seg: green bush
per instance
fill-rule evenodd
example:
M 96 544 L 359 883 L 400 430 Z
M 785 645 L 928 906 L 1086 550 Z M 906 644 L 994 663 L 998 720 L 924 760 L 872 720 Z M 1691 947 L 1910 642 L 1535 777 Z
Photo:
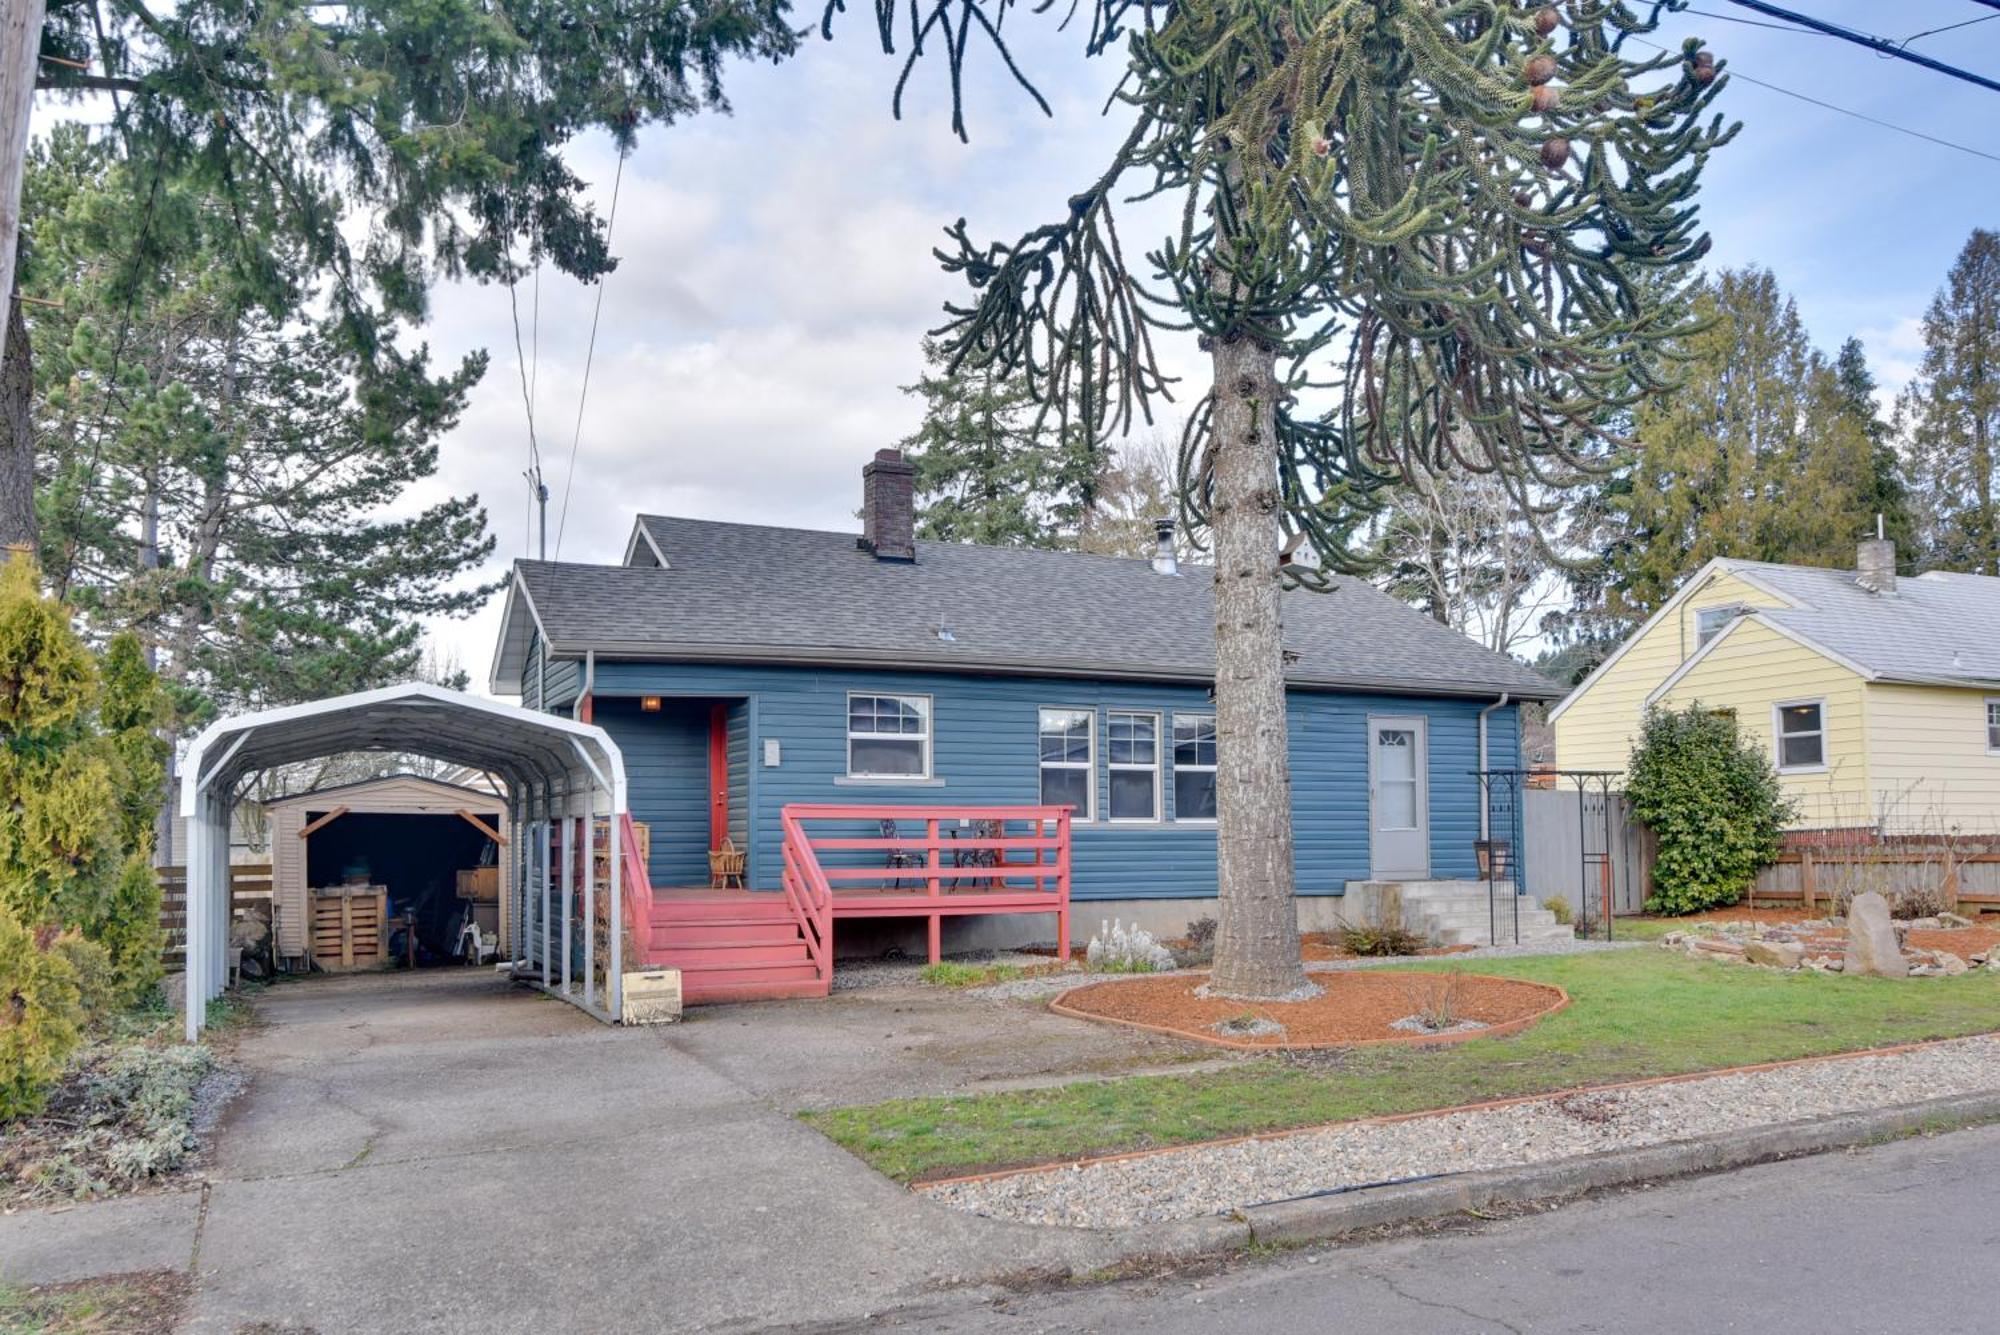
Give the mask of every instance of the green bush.
M 1561 895 L 1550 895 L 1542 899 L 1542 907 L 1549 912 L 1559 925 L 1572 925 L 1575 921 L 1574 910 L 1567 898 Z
M 75 970 L 50 933 L 30 931 L 4 904 L 0 904 L 0 1123 L 40 1111 L 66 1060 L 80 1042 L 83 1014 Z
M 1658 846 L 1647 910 L 1672 915 L 1695 913 L 1738 902 L 1760 869 L 1776 859 L 1782 829 L 1794 814 L 1766 752 L 1741 736 L 1733 717 L 1695 703 L 1682 710 L 1650 710 L 1630 761 L 1626 794 L 1634 815 L 1654 832 Z

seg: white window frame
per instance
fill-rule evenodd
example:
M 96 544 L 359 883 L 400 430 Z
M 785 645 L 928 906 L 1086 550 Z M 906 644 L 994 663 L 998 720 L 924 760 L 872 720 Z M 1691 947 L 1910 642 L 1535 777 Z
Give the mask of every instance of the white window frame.
M 2000 745 L 1995 745 L 1996 730 L 2000 730 L 2000 716 L 1996 716 L 1996 710 L 2000 710 L 2000 696 L 1987 696 L 1985 700 L 1985 722 L 1987 745 L 1986 749 L 1989 754 L 2000 755 Z
M 1162 716 L 1158 711 L 1119 708 L 1106 710 L 1105 720 L 1107 743 L 1105 753 L 1105 818 L 1108 823 L 1135 825 L 1156 825 L 1164 822 L 1162 781 L 1163 755 Z M 1114 763 L 1110 758 L 1110 731 L 1113 718 L 1149 718 L 1153 721 L 1155 741 L 1155 758 L 1153 764 L 1148 766 L 1126 762 Z M 1152 814 L 1147 817 L 1119 817 L 1112 813 L 1110 778 L 1114 771 L 1144 772 L 1150 770 L 1152 780 Z
M 1177 727 L 1181 720 L 1207 720 L 1213 732 L 1217 718 L 1213 711 L 1177 711 L 1173 714 L 1165 745 L 1168 763 L 1172 768 L 1175 780 L 1175 795 L 1178 803 L 1179 777 L 1183 771 L 1215 775 L 1217 764 L 1191 764 L 1183 766 L 1177 759 Z M 1212 826 L 1217 823 L 1217 817 L 1181 817 L 1176 809 L 1170 818 L 1176 822 L 1191 825 Z M 1220 744 L 1218 732 L 1214 742 L 1219 760 Z
M 1695 609 L 1695 640 L 1694 649 L 1698 651 L 1711 641 L 1727 631 L 1734 621 L 1747 614 L 1749 609 L 1739 602 Z M 1728 614 L 1710 631 L 1703 631 L 1703 618 L 1724 613 Z
M 1829 768 L 1830 749 L 1829 744 L 1828 714 L 1825 697 L 1809 697 L 1775 702 L 1772 707 L 1773 755 L 1777 772 L 1781 774 L 1809 774 L 1826 772 Z M 1821 756 L 1818 763 L 1803 765 L 1788 765 L 1784 763 L 1784 741 L 1787 735 L 1783 728 L 1783 716 L 1786 709 L 1814 706 L 1818 711 L 1819 725 L 1816 734 L 1819 738 Z M 1788 735 L 1795 737 L 1815 735 L 1809 732 L 1796 732 Z
M 1039 705 L 1036 714 L 1037 802 L 1042 802 L 1041 771 L 1050 768 L 1080 770 L 1085 774 L 1085 807 L 1071 814 L 1072 823 L 1088 823 L 1095 820 L 1097 789 L 1096 767 L 1097 759 L 1096 741 L 1098 716 L 1096 708 L 1071 705 Z M 1041 759 L 1040 750 L 1043 716 L 1048 713 L 1082 714 L 1088 721 L 1086 760 L 1081 763 L 1070 761 L 1048 762 Z
M 930 782 L 933 771 L 933 739 L 935 728 L 934 701 L 930 694 L 886 690 L 856 690 L 847 692 L 844 701 L 843 727 L 846 740 L 847 760 L 846 779 L 888 784 Z M 891 699 L 902 701 L 920 701 L 924 728 L 921 734 L 867 732 L 856 734 L 852 720 L 852 703 L 856 698 Z M 861 772 L 854 768 L 853 746 L 857 737 L 867 740 L 919 741 L 923 770 L 915 774 Z

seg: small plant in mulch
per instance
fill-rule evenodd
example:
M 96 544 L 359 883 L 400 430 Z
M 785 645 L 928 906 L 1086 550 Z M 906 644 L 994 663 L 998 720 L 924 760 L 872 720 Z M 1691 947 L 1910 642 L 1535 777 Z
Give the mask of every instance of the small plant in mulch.
M 1412 1014 L 1394 1026 L 1430 1033 L 1444 1033 L 1479 1022 L 1469 1021 L 1462 1014 L 1463 970 L 1453 967 L 1440 972 L 1401 975 L 1402 984 L 1412 1007 Z
M 1567 898 L 1561 895 L 1551 895 L 1542 899 L 1542 907 L 1550 913 L 1558 925 L 1572 925 L 1575 921 L 1575 912 Z
M 1090 941 L 1086 951 L 1086 967 L 1092 972 L 1115 973 L 1146 973 L 1170 971 L 1176 967 L 1174 957 L 1151 933 L 1136 925 L 1127 926 L 1116 920 L 1101 924 L 1101 932 Z
M 1169 947 L 1178 968 L 1202 968 L 1211 965 L 1213 961 L 1217 920 L 1210 915 L 1188 921 L 1184 937 L 1178 943 L 1170 943 Z
M 1399 925 L 1349 925 L 1339 931 L 1340 945 L 1346 953 L 1360 957 L 1396 957 L 1417 955 L 1426 944 L 1426 938 Z

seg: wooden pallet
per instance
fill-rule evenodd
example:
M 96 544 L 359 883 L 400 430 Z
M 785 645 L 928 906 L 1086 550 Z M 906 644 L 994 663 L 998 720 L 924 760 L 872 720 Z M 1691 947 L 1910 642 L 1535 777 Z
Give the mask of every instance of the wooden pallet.
M 309 951 L 316 966 L 329 973 L 378 968 L 388 962 L 387 889 L 379 885 L 316 887 L 312 893 Z

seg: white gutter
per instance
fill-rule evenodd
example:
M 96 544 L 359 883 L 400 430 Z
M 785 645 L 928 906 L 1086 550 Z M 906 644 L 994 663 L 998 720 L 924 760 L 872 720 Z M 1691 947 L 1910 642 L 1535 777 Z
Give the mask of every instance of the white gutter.
M 1493 712 L 1510 704 L 1511 692 L 1503 691 L 1497 700 L 1481 709 L 1477 715 L 1478 741 L 1478 762 L 1481 773 L 1480 828 L 1480 837 L 1482 841 L 1490 840 L 1490 801 L 1488 791 L 1489 780 L 1484 777 L 1489 767 L 1488 725 L 1489 717 Z

